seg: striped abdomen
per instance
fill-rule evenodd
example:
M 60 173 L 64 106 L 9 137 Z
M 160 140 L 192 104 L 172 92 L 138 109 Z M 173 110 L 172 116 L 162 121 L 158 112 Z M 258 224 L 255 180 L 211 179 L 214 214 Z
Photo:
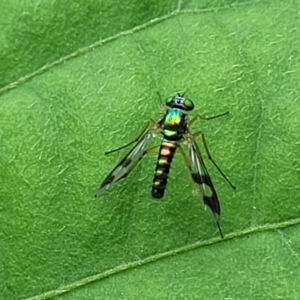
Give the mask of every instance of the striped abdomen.
M 169 142 L 167 142 L 163 141 L 160 147 L 158 159 L 156 167 L 155 172 L 152 189 L 152 196 L 155 198 L 162 198 L 166 187 L 171 163 L 174 156 L 174 154 L 176 150 L 176 144 Z

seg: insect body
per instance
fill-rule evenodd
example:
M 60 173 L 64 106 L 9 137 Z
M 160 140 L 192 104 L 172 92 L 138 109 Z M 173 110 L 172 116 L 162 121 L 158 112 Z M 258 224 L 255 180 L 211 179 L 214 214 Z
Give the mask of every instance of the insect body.
M 153 198 L 163 198 L 164 192 L 167 182 L 167 178 L 172 160 L 176 150 L 180 143 L 184 138 L 184 134 L 186 133 L 187 129 L 188 120 L 188 116 L 186 112 L 192 110 L 194 106 L 190 100 L 186 99 L 182 96 L 178 95 L 179 96 L 173 98 L 169 101 L 167 101 L 166 105 L 171 108 L 167 112 L 161 124 L 162 132 L 163 136 L 161 145 L 159 150 L 159 154 L 153 182 L 152 193 Z
M 107 152 L 107 154 L 120 150 L 136 142 L 136 144 L 108 175 L 101 184 L 95 196 L 100 196 L 115 183 L 128 175 L 141 159 L 147 154 L 155 151 L 159 152 L 152 188 L 152 196 L 155 198 L 162 198 L 164 194 L 166 186 L 171 163 L 177 148 L 179 149 L 190 172 L 192 180 L 198 188 L 202 197 L 204 204 L 210 208 L 213 214 L 222 239 L 223 235 L 219 224 L 220 208 L 218 197 L 195 140 L 197 137 L 201 136 L 203 144 L 209 158 L 228 183 L 235 189 L 234 187 L 212 158 L 208 149 L 204 134 L 200 131 L 193 134 L 190 131 L 190 126 L 198 119 L 210 120 L 228 114 L 228 112 L 212 117 L 208 117 L 197 115 L 189 121 L 188 112 L 193 110 L 194 106 L 193 102 L 182 95 L 179 94 L 166 101 L 167 110 L 162 118 L 156 122 L 150 119 L 138 137 L 133 141 L 117 149 Z M 146 146 L 150 139 L 157 133 L 163 134 L 160 146 L 156 146 L 151 148 L 146 149 Z M 182 148 L 181 144 L 187 144 L 188 149 L 187 154 Z

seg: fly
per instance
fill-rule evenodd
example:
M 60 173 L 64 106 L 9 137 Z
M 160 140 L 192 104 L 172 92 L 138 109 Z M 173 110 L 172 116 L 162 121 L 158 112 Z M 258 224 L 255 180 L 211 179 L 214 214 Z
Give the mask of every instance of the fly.
M 232 188 L 236 189 L 219 167 L 214 160 L 211 155 L 208 148 L 204 133 L 200 131 L 191 134 L 190 128 L 194 122 L 199 119 L 206 120 L 214 119 L 228 114 L 229 112 L 210 117 L 198 115 L 189 120 L 188 113 L 194 109 L 194 103 L 189 99 L 178 93 L 177 95 L 167 100 L 164 116 L 156 122 L 152 119 L 148 120 L 142 131 L 136 139 L 121 147 L 104 153 L 109 154 L 127 147 L 135 143 L 135 145 L 107 176 L 101 184 L 94 197 L 100 196 L 108 189 L 120 180 L 126 177 L 134 168 L 145 155 L 154 152 L 158 152 L 158 157 L 155 170 L 151 193 L 153 197 L 158 199 L 163 197 L 167 184 L 171 164 L 177 148 L 182 155 L 193 180 L 199 190 L 205 205 L 209 207 L 212 212 L 218 228 L 221 237 L 224 238 L 219 221 L 221 212 L 218 197 L 213 184 L 203 160 L 201 153 L 196 142 L 196 138 L 201 137 L 204 147 L 209 159 Z M 158 133 L 162 135 L 161 141 L 160 145 L 146 149 L 148 142 Z M 187 152 L 183 150 L 182 144 L 187 144 Z M 160 93 L 159 96 L 161 102 Z

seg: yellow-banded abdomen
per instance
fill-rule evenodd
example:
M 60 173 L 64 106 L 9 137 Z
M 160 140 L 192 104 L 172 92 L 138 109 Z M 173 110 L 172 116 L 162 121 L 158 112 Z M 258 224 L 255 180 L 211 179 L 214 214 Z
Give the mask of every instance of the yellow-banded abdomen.
M 164 196 L 164 192 L 166 187 L 171 163 L 175 153 L 177 147 L 176 144 L 168 141 L 163 141 L 161 144 L 160 148 L 156 167 L 155 172 L 152 189 L 152 196 L 155 198 L 161 198 Z

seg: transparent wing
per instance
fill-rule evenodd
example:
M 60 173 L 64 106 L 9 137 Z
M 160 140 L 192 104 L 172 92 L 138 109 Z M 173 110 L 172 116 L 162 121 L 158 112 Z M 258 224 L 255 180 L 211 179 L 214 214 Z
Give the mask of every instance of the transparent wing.
M 160 121 L 147 130 L 144 134 L 139 140 L 135 146 L 130 151 L 117 165 L 109 174 L 104 180 L 101 184 L 94 197 L 100 196 L 108 189 L 112 186 L 118 181 L 127 176 L 138 163 L 142 157 L 146 146 L 151 138 L 157 133 L 161 131 Z
M 188 142 L 188 151 L 190 163 L 188 166 L 193 180 L 198 187 L 202 195 L 204 204 L 208 206 L 211 210 L 213 214 L 219 230 L 221 237 L 224 238 L 219 224 L 220 210 L 220 206 L 217 194 L 214 188 L 212 181 L 206 168 L 198 146 L 195 141 L 194 137 L 191 135 Z

